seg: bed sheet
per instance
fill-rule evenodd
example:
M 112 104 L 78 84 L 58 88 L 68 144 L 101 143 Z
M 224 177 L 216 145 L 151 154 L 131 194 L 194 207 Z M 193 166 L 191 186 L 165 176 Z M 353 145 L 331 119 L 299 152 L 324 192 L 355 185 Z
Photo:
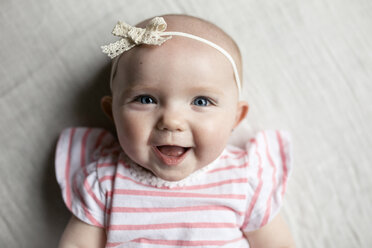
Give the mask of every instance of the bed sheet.
M 68 220 L 69 214 L 62 201 L 54 172 L 54 151 L 58 135 L 63 128 L 70 126 L 96 126 L 111 129 L 111 124 L 100 111 L 99 101 L 103 95 L 108 94 L 109 60 L 100 50 L 100 45 L 113 41 L 110 31 L 118 19 L 133 24 L 148 17 L 170 13 L 185 13 L 201 17 L 216 23 L 234 38 L 240 46 L 244 63 L 244 98 L 250 103 L 250 112 L 245 122 L 234 134 L 233 143 L 241 144 L 247 135 L 260 129 L 288 129 L 293 135 L 294 172 L 289 183 L 283 213 L 291 229 L 298 247 L 348 247 L 372 247 L 372 217 L 372 151 L 372 99 L 372 2 L 363 0 L 316 0 L 312 1 L 290 0 L 277 1 L 229 0 L 184 0 L 174 1 L 170 0 L 54 1 L 41 0 L 37 1 L 3 0 L 0 4 L 0 114 L 0 218 L 0 247 L 55 247 Z

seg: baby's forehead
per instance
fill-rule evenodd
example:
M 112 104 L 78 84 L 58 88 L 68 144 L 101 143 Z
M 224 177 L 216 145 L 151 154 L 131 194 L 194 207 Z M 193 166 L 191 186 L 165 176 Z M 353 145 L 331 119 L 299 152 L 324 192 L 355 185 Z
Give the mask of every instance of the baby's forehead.
M 142 46 L 136 47 L 121 56 L 118 63 L 117 70 L 117 75 L 122 82 L 128 81 L 147 80 L 154 80 L 159 77 L 166 78 L 177 74 L 177 78 L 188 79 L 192 81 L 198 80 L 199 81 L 218 80 L 217 75 L 222 78 L 233 81 L 232 85 L 235 86 L 234 81 L 234 73 L 231 65 L 227 59 L 220 53 L 215 51 L 215 49 L 197 41 L 180 37 L 175 37 L 160 46 Z

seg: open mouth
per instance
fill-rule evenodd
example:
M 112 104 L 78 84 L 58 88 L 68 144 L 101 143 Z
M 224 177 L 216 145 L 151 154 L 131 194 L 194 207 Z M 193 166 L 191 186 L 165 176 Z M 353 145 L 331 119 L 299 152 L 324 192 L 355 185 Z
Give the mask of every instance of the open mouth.
M 155 145 L 154 150 L 159 159 L 165 164 L 170 166 L 174 166 L 177 165 L 183 161 L 187 154 L 190 149 L 189 147 L 185 147 L 169 145 L 164 145 L 162 146 L 156 146 Z

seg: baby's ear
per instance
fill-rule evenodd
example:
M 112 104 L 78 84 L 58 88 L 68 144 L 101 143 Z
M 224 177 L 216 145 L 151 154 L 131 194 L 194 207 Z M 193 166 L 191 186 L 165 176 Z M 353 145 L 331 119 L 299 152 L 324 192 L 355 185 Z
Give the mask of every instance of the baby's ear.
M 238 103 L 236 117 L 235 121 L 234 128 L 239 125 L 239 124 L 246 116 L 248 112 L 249 108 L 249 106 L 247 102 L 243 101 L 239 101 Z
M 109 118 L 113 121 L 112 104 L 112 97 L 110 96 L 104 96 L 103 98 L 102 96 L 101 103 L 101 107 L 103 111 L 106 115 Z

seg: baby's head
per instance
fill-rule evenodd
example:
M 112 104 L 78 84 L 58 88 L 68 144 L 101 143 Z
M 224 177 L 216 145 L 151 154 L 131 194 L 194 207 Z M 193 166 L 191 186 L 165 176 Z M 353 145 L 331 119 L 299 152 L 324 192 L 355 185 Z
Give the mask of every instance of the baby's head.
M 234 41 L 225 33 L 213 24 L 197 18 L 183 15 L 169 15 L 163 16 L 168 26 L 165 32 L 181 32 L 194 35 L 215 43 L 229 53 L 236 64 L 237 72 L 234 73 L 232 63 L 225 55 L 215 48 L 198 40 L 175 35 L 160 45 L 138 45 L 120 55 L 113 63 L 111 88 L 113 96 L 105 96 L 102 100 L 102 106 L 105 112 L 114 120 L 120 144 L 127 156 L 137 164 L 147 169 L 160 178 L 170 181 L 177 181 L 185 178 L 192 173 L 217 159 L 226 145 L 232 131 L 246 115 L 248 111 L 247 103 L 239 100 L 239 92 L 237 83 L 241 77 L 241 59 L 239 50 Z M 145 28 L 148 20 L 137 25 Z

